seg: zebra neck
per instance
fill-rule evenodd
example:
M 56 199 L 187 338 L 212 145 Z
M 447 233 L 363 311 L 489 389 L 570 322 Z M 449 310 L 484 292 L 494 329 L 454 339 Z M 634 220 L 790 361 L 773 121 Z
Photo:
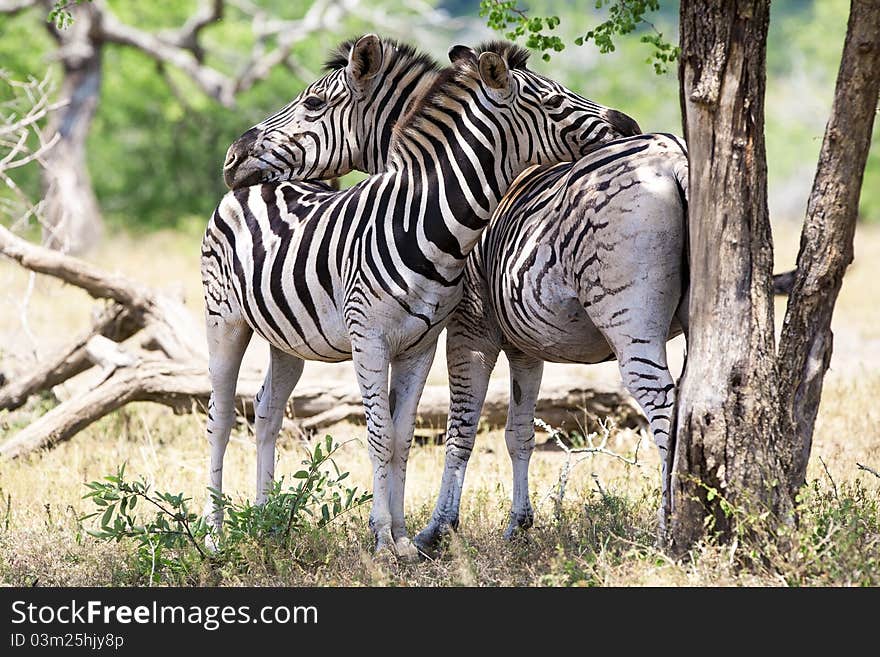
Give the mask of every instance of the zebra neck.
M 412 67 L 410 62 L 405 62 L 388 73 L 383 84 L 366 100 L 372 109 L 372 116 L 368 116 L 363 124 L 367 132 L 361 138 L 363 163 L 357 163 L 356 169 L 372 174 L 382 173 L 389 168 L 392 141 L 399 121 L 434 84 L 440 73 L 427 63 Z
M 392 168 L 397 169 L 405 180 L 409 180 L 416 193 L 407 196 L 407 206 L 404 216 L 408 223 L 414 217 L 423 235 L 443 252 L 436 255 L 444 262 L 438 263 L 451 270 L 463 266 L 464 260 L 477 244 L 494 211 L 516 172 L 501 166 L 504 162 L 495 153 L 486 137 L 453 130 L 449 126 L 436 123 L 429 125 L 423 123 L 417 133 L 410 133 L 396 151 Z

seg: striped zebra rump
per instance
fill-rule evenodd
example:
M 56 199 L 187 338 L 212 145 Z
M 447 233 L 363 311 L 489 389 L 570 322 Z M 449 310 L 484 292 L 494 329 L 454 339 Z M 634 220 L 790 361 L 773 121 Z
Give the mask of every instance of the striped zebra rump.
M 480 265 L 474 272 L 486 279 L 482 292 L 475 276 L 467 278 L 462 311 L 483 305 L 472 298 L 488 293 L 505 343 L 545 361 L 587 363 L 605 361 L 614 354 L 603 333 L 612 327 L 627 324 L 636 313 L 639 321 L 654 321 L 640 307 L 644 285 L 633 284 L 649 275 L 665 289 L 675 277 L 675 288 L 682 289 L 687 212 L 681 195 L 686 195 L 687 157 L 676 137 L 650 134 L 622 139 L 602 146 L 576 162 L 529 169 L 517 179 L 497 210 L 473 256 Z M 648 286 L 653 297 L 657 286 Z

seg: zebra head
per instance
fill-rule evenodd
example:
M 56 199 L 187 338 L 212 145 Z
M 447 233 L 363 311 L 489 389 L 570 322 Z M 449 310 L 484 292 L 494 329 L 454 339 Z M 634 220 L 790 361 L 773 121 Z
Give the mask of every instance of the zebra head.
M 281 110 L 248 130 L 229 147 L 223 170 L 224 180 L 230 190 L 267 181 L 322 179 L 343 175 L 355 169 L 375 174 L 384 170 L 394 126 L 398 119 L 434 81 L 440 69 L 432 59 L 406 44 L 369 34 L 357 39 L 344 42 L 334 52 L 324 66 L 329 72 L 305 89 Z
M 449 50 L 449 56 L 454 68 L 471 72 L 472 77 L 479 80 L 487 100 L 505 119 L 499 125 L 507 134 L 508 143 L 514 145 L 519 153 L 521 165 L 542 164 L 574 160 L 601 144 L 618 138 L 640 134 L 641 130 L 635 120 L 620 111 L 603 106 L 585 98 L 562 85 L 527 68 L 528 51 L 508 42 L 493 41 L 474 48 L 458 45 Z

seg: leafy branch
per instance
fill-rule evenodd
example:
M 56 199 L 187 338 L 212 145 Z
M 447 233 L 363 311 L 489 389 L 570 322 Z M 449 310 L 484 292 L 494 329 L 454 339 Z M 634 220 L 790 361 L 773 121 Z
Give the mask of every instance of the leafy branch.
M 490 28 L 504 32 L 505 37 L 513 41 L 526 36 L 526 47 L 543 53 L 542 58 L 546 61 L 550 61 L 551 57 L 548 51 L 561 52 L 566 46 L 559 36 L 545 34 L 544 30 L 553 30 L 560 24 L 559 16 L 541 17 L 530 17 L 525 10 L 517 8 L 517 0 L 481 0 L 480 7 L 480 17 L 487 16 L 487 23 Z
M 650 12 L 657 11 L 660 6 L 659 0 L 596 0 L 595 7 L 598 11 L 608 6 L 608 19 L 574 39 L 574 43 L 580 47 L 592 40 L 602 54 L 615 51 L 614 37 L 626 35 L 641 27 L 648 27 L 652 32 L 641 36 L 640 41 L 653 46 L 652 54 L 646 62 L 652 64 L 657 74 L 666 73 L 670 65 L 678 59 L 680 48 L 667 40 L 645 16 Z M 541 52 L 545 62 L 551 59 L 550 51 L 559 52 L 565 49 L 565 44 L 559 36 L 544 33 L 553 30 L 561 23 L 558 16 L 543 17 L 530 15 L 526 9 L 519 8 L 517 0 L 480 0 L 480 16 L 486 17 L 489 28 L 503 32 L 505 37 L 515 41 L 522 37 L 526 37 L 525 47 Z
M 107 541 L 133 540 L 136 544 L 138 566 L 151 582 L 157 582 L 162 572 L 188 573 L 191 563 L 207 561 L 220 564 L 237 559 L 241 545 L 249 541 L 262 544 L 269 540 L 288 544 L 294 535 L 312 528 L 321 528 L 370 500 L 372 495 L 344 485 L 349 473 L 341 471 L 332 457 L 341 446 L 326 435 L 325 441 L 317 443 L 302 462 L 304 467 L 292 476 L 299 484 L 285 488 L 283 481 L 275 482 L 263 505 L 254 505 L 249 502 L 237 503 L 215 490 L 210 491 L 214 501 L 224 508 L 225 518 L 222 531 L 216 534 L 204 517 L 189 510 L 190 497 L 154 490 L 144 478 L 133 481 L 125 480 L 125 466 L 120 467 L 116 474 L 85 484 L 91 490 L 83 497 L 92 501 L 99 509 L 79 519 L 99 518 L 98 528 L 86 530 L 92 537 Z M 136 508 L 149 506 L 152 513 L 137 513 Z M 218 547 L 217 553 L 205 550 L 206 543 Z
M 56 0 L 52 8 L 47 17 L 47 22 L 54 23 L 57 28 L 61 30 L 66 29 L 73 23 L 73 17 L 71 11 L 72 7 L 82 4 L 87 1 L 92 3 L 92 0 Z

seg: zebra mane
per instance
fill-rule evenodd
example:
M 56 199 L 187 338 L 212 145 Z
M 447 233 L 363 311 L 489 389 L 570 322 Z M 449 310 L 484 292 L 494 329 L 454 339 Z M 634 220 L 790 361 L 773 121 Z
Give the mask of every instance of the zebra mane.
M 412 106 L 404 115 L 395 128 L 395 138 L 392 142 L 392 150 L 396 150 L 403 136 L 410 132 L 424 121 L 427 115 L 432 109 L 445 107 L 447 100 L 462 91 L 464 79 L 479 75 L 476 58 L 472 61 L 466 58 L 458 60 L 453 66 L 442 69 L 432 85 Z M 477 57 L 484 52 L 492 52 L 502 57 L 510 69 L 525 69 L 529 55 L 529 51 L 510 42 L 494 40 L 482 43 L 474 49 Z
M 475 48 L 477 55 L 486 52 L 492 52 L 504 58 L 507 64 L 509 69 L 525 69 L 530 53 L 527 49 L 506 41 L 498 40 L 493 40 L 482 43 Z
M 390 70 L 397 62 L 406 61 L 412 65 L 422 66 L 427 70 L 435 71 L 441 68 L 434 58 L 427 54 L 419 51 L 412 45 L 391 38 L 379 37 L 385 49 L 386 53 L 390 51 L 391 60 L 388 64 L 387 70 Z M 348 59 L 352 48 L 361 37 L 353 37 L 342 42 L 331 52 L 324 64 L 324 71 L 334 71 L 345 67 L 348 63 Z

